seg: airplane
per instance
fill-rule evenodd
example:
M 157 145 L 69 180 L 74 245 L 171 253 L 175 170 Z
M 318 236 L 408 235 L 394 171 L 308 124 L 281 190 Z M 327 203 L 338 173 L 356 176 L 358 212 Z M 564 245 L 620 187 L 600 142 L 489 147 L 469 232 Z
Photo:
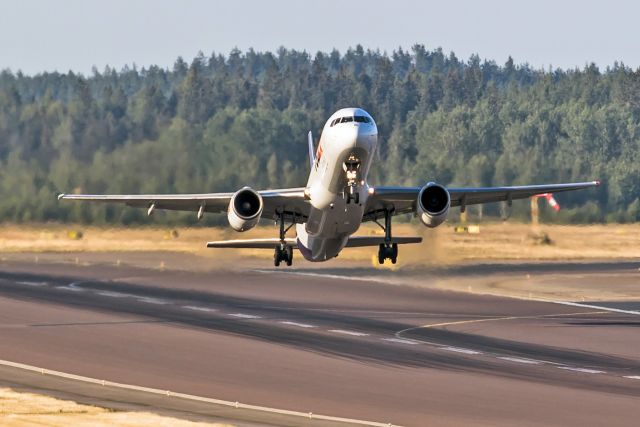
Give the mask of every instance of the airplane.
M 392 216 L 411 213 L 418 216 L 423 225 L 432 229 L 445 221 L 451 208 L 459 207 L 462 213 L 468 205 L 505 201 L 510 205 L 513 200 L 526 198 L 539 194 L 584 189 L 600 185 L 599 181 L 559 184 L 469 188 L 448 188 L 432 181 L 420 187 L 370 186 L 367 181 L 367 176 L 374 159 L 378 141 L 377 126 L 371 115 L 361 108 L 345 108 L 333 113 L 324 126 L 317 148 L 315 148 L 312 133 L 308 132 L 308 143 L 310 172 L 306 187 L 257 191 L 249 187 L 226 193 L 119 195 L 59 194 L 58 199 L 120 203 L 137 208 L 146 208 L 149 216 L 157 209 L 197 212 L 197 218 L 201 219 L 205 212 L 227 213 L 229 225 L 236 231 L 243 232 L 254 228 L 261 218 L 271 218 L 279 225 L 279 238 L 215 241 L 207 243 L 208 248 L 245 248 L 274 249 L 274 265 L 278 267 L 282 261 L 291 267 L 295 248 L 309 261 L 320 262 L 336 258 L 343 248 L 369 246 L 378 247 L 378 263 L 383 264 L 387 259 L 396 264 L 399 244 L 421 243 L 422 237 L 397 237 L 392 234 Z M 369 221 L 377 223 L 384 232 L 384 236 L 353 236 L 362 223 Z M 296 238 L 289 238 L 285 235 L 295 225 Z

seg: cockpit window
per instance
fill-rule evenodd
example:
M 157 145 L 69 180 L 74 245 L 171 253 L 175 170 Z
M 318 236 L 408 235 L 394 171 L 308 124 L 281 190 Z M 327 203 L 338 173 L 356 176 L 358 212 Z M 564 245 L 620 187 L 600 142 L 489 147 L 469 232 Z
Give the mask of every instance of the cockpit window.
M 332 127 L 340 123 L 354 122 L 361 123 L 371 123 L 371 119 L 369 117 L 365 116 L 345 116 L 347 117 L 343 117 L 337 118 L 330 123 L 330 127 Z

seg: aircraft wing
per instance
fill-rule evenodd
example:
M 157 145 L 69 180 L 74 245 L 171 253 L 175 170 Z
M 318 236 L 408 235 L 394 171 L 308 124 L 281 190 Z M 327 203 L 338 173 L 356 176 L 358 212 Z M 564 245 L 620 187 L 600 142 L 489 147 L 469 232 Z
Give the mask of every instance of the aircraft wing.
M 254 249 L 272 249 L 282 243 L 279 238 L 258 238 L 256 239 L 241 239 L 217 241 L 208 242 L 206 247 L 213 248 L 231 248 Z M 360 247 L 377 246 L 386 242 L 383 236 L 350 236 L 345 247 L 349 248 L 356 247 Z M 404 244 L 421 243 L 423 238 L 419 237 L 393 237 L 391 243 Z M 297 249 L 297 242 L 295 238 L 286 238 L 283 244 Z
M 97 202 L 118 203 L 133 207 L 144 208 L 151 212 L 155 209 L 168 210 L 201 212 L 226 213 L 234 193 L 204 193 L 202 194 L 157 194 L 135 195 L 100 195 L 78 194 L 59 194 L 58 199 L 63 200 L 90 201 Z M 282 189 L 258 191 L 264 201 L 263 218 L 273 219 L 277 218 L 277 212 L 283 212 L 292 218 L 295 214 L 296 222 L 302 222 L 308 217 L 310 205 L 304 196 L 304 188 Z
M 517 186 L 462 188 L 447 188 L 451 198 L 451 207 L 463 206 L 528 198 L 537 194 L 569 191 L 595 187 L 600 185 L 599 181 L 559 184 Z M 393 210 L 394 215 L 416 212 L 416 204 L 419 193 L 422 187 L 372 187 L 363 217 L 363 221 L 373 220 L 384 217 L 384 210 Z

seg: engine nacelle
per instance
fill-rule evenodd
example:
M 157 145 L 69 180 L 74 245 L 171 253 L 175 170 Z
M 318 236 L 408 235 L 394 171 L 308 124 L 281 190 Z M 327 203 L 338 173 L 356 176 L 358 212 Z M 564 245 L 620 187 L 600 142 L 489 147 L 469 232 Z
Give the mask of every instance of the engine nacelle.
M 259 193 L 248 187 L 244 187 L 236 192 L 231 198 L 228 210 L 228 220 L 231 227 L 237 231 L 246 231 L 256 226 L 260 219 L 263 209 L 263 200 Z
M 450 196 L 448 191 L 441 185 L 433 183 L 429 183 L 423 187 L 419 193 L 417 203 L 417 212 L 420 217 L 421 222 L 426 226 L 430 228 L 434 228 L 441 224 L 446 220 L 450 206 Z

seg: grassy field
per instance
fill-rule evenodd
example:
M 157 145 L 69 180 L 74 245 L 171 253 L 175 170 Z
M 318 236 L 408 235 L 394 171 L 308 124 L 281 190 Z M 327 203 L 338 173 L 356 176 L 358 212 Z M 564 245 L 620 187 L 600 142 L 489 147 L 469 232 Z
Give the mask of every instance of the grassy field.
M 571 226 L 557 225 L 544 225 L 534 228 L 526 224 L 501 222 L 481 224 L 479 233 L 473 234 L 456 232 L 453 225 L 445 224 L 435 229 L 428 229 L 419 225 L 399 224 L 394 227 L 394 234 L 399 236 L 418 235 L 424 238 L 423 244 L 400 247 L 401 263 L 405 265 L 438 263 L 443 264 L 465 261 L 477 262 L 500 260 L 563 260 L 640 258 L 640 224 Z M 37 225 L 3 225 L 0 229 L 0 252 L 72 252 L 157 251 L 187 252 L 224 259 L 229 254 L 238 255 L 237 251 L 207 249 L 204 244 L 209 240 L 241 238 L 275 237 L 277 233 L 276 227 L 260 227 L 245 233 L 239 233 L 223 228 L 162 228 L 136 227 L 100 228 L 50 224 Z M 340 260 L 355 261 L 375 261 L 376 248 L 345 249 L 340 255 Z M 272 257 L 271 250 L 240 250 L 240 255 L 264 258 Z M 383 234 L 377 226 L 367 224 L 357 233 L 361 235 Z
M 131 427 L 144 426 L 160 426 L 195 427 L 199 426 L 222 427 L 232 427 L 228 425 L 186 421 L 145 412 L 117 411 L 100 407 L 80 404 L 33 393 L 19 392 L 6 388 L 0 388 L 0 425 L 12 427 L 43 426 L 59 427 L 74 426 L 110 426 L 115 425 Z

